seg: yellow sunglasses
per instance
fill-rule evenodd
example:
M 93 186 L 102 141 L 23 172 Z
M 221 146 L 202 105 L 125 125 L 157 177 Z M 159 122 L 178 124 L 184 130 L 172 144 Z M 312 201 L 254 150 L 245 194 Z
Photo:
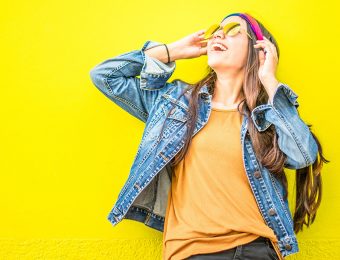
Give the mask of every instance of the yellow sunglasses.
M 222 28 L 225 35 L 231 36 L 235 36 L 237 34 L 242 30 L 240 29 L 244 30 L 244 29 L 241 28 L 241 24 L 237 22 L 232 22 L 227 24 Z M 207 29 L 204 35 L 204 40 L 208 40 L 213 36 L 215 32 L 221 29 L 221 26 L 218 24 L 213 24 Z M 253 39 L 251 35 L 245 30 L 246 34 L 252 39 Z

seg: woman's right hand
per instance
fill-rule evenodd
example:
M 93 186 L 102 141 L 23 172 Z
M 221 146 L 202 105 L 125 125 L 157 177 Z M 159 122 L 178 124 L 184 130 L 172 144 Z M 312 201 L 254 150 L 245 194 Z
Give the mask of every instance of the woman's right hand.
M 171 51 L 175 52 L 180 54 L 175 56 L 177 56 L 183 59 L 187 59 L 199 57 L 199 56 L 208 54 L 207 53 L 207 41 L 204 41 L 204 34 L 206 30 L 207 29 L 203 29 L 188 35 L 172 43 L 168 44 L 170 55 L 171 57 Z

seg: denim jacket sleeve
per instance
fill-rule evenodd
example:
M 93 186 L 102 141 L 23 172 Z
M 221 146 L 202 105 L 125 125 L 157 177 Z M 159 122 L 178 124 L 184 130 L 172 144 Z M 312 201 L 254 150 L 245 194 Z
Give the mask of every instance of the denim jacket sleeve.
M 93 83 L 102 93 L 112 101 L 132 115 L 145 123 L 150 111 L 155 101 L 162 93 L 166 91 L 170 84 L 165 84 L 171 76 L 176 67 L 175 61 L 166 64 L 145 54 L 144 51 L 162 44 L 154 41 L 146 41 L 141 50 L 134 50 L 106 60 L 92 68 L 90 72 L 90 76 Z
M 266 130 L 271 124 L 274 124 L 276 133 L 278 134 L 278 145 L 281 151 L 287 155 L 287 159 L 285 163 L 285 167 L 291 169 L 298 169 L 303 168 L 313 163 L 317 159 L 318 148 L 317 144 L 310 131 L 308 126 L 303 122 L 298 113 L 297 109 L 299 105 L 297 100 L 298 96 L 289 86 L 280 82 L 275 92 L 272 103 L 269 100 L 267 104 L 260 105 L 253 109 L 251 116 L 257 130 L 261 132 Z

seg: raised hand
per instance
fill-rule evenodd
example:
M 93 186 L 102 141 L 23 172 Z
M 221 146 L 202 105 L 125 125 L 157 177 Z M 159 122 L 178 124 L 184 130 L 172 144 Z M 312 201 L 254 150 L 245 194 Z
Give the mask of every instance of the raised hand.
M 173 48 L 179 51 L 180 53 L 181 58 L 186 59 L 194 58 L 198 57 L 202 55 L 206 55 L 207 51 L 207 43 L 204 39 L 204 33 L 207 29 L 203 29 L 188 35 L 170 44 Z
M 276 77 L 276 73 L 278 61 L 278 57 L 276 48 L 274 44 L 268 39 L 264 36 L 264 40 L 257 40 L 257 44 L 254 45 L 254 48 L 261 48 L 265 50 L 260 50 L 259 53 L 260 65 L 258 73 L 259 79 L 260 79 L 262 84 L 265 86 L 271 83 Z

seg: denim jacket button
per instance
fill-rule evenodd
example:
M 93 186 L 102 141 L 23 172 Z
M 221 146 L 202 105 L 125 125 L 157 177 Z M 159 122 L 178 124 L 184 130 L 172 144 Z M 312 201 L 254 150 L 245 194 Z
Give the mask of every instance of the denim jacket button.
M 201 97 L 206 100 L 209 99 L 209 94 L 205 93 L 203 93 L 202 92 Z
M 254 174 L 255 178 L 260 178 L 261 176 L 261 175 L 260 171 L 255 171 Z
M 276 213 L 275 209 L 271 208 L 269 210 L 269 215 L 273 216 L 273 215 L 277 214 Z
M 120 213 L 118 209 L 115 207 L 113 209 L 113 213 L 114 215 L 118 215 Z
M 140 189 L 140 185 L 137 181 L 134 185 L 134 186 L 139 192 Z
M 289 244 L 285 244 L 285 249 L 290 250 L 292 249 L 292 246 Z

